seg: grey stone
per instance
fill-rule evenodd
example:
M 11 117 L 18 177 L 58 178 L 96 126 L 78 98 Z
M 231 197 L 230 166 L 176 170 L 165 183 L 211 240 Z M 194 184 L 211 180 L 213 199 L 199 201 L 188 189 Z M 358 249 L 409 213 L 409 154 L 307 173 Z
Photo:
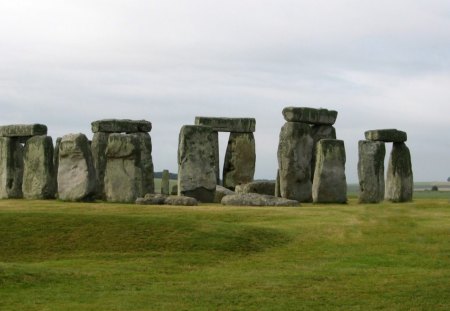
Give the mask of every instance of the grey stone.
M 291 122 L 298 122 L 319 125 L 332 125 L 336 122 L 338 112 L 333 110 L 322 109 L 318 109 L 303 107 L 285 107 L 282 112 L 283 115 L 286 121 Z
M 214 131 L 221 132 L 249 133 L 255 131 L 256 121 L 254 118 L 233 118 L 211 117 L 207 117 L 197 116 L 195 119 L 195 125 L 202 125 L 211 127 Z
M 177 195 L 178 193 L 178 185 L 176 184 L 177 185 L 173 185 L 171 191 L 171 193 L 169 194 L 173 195 Z
M 287 122 L 281 129 L 277 154 L 278 160 L 280 183 L 280 189 L 281 197 L 294 200 L 301 202 L 311 202 L 312 200 L 311 165 L 311 161 L 313 144 L 313 140 L 310 134 L 310 126 L 303 123 L 291 122 Z
M 142 198 L 137 198 L 135 202 L 136 204 L 145 205 L 161 205 L 165 204 L 165 200 L 167 199 L 168 195 L 160 194 L 147 194 Z
M 170 175 L 168 170 L 163 170 L 162 174 L 161 187 L 161 194 L 167 195 L 171 194 L 169 193 L 170 181 Z
M 140 145 L 139 147 L 141 151 L 140 160 L 140 164 L 142 171 L 142 191 L 145 193 L 155 193 L 154 180 L 154 167 L 152 157 L 152 142 L 149 133 L 135 133 L 131 135 L 136 137 Z
M 313 147 L 311 165 L 311 180 L 313 179 L 316 162 L 316 157 L 317 143 L 322 139 L 336 139 L 336 131 L 334 127 L 330 125 L 313 125 L 311 128 L 311 135 L 313 139 Z
M 114 133 L 131 133 L 146 132 L 150 132 L 152 128 L 151 122 L 144 120 L 115 119 L 106 119 L 102 120 L 95 121 L 91 123 L 92 132 L 95 133 L 99 132 Z
M 23 147 L 17 138 L 7 137 L 0 137 L 0 199 L 15 198 L 22 198 L 22 192 L 23 164 Z
M 107 159 L 106 154 L 106 150 L 108 143 L 108 139 L 111 133 L 100 132 L 96 132 L 98 133 L 94 133 L 91 145 L 93 160 L 97 178 L 97 183 L 96 198 L 98 199 L 105 200 L 106 198 L 104 186 L 104 180 L 106 168 Z
M 290 206 L 290 207 L 294 206 L 298 206 L 300 205 L 298 201 L 280 198 L 274 196 L 258 194 L 254 193 L 242 193 L 240 194 L 228 195 L 224 197 L 221 202 L 223 205 L 242 206 Z
M 223 186 L 232 190 L 234 189 L 236 185 L 248 183 L 253 181 L 255 170 L 256 157 L 255 148 L 255 142 L 253 133 L 231 133 L 229 139 L 224 161 L 223 176 Z
M 215 156 L 215 166 L 214 168 L 216 176 L 216 182 L 219 186 L 221 184 L 220 175 L 221 170 L 220 169 L 220 163 L 219 144 L 219 139 L 218 132 L 214 131 L 213 130 L 212 137 L 213 137 L 212 142 L 212 146 L 214 150 Z
M 366 131 L 365 134 L 365 138 L 368 140 L 373 141 L 394 142 L 405 142 L 407 139 L 407 133 L 405 132 L 394 129 L 380 129 L 378 130 L 374 130 Z
M 53 154 L 54 158 L 53 159 L 54 171 L 55 189 L 55 194 L 59 193 L 58 192 L 58 180 L 57 180 L 59 165 L 59 153 L 60 145 L 62 138 L 60 137 L 59 136 L 56 140 Z
M 227 195 L 234 194 L 235 192 L 217 184 L 216 189 L 214 203 L 221 203 L 222 198 Z
M 140 142 L 136 136 L 129 134 L 111 134 L 108 139 L 108 145 L 106 151 L 107 160 L 104 183 L 105 187 L 106 200 L 110 202 L 135 202 L 136 199 L 143 196 L 144 192 L 142 187 L 143 183 L 143 174 L 141 164 L 141 157 Z
M 167 205 L 186 206 L 196 206 L 198 205 L 198 201 L 195 198 L 186 196 L 170 196 L 166 198 L 165 203 Z
M 359 143 L 359 150 L 358 173 L 360 190 L 359 197 L 359 203 L 380 203 L 384 198 L 385 191 L 384 174 L 384 162 L 386 151 L 384 142 L 365 141 L 361 140 Z
M 410 152 L 408 147 L 403 143 L 394 143 L 391 153 L 389 161 L 387 174 L 385 194 L 386 199 L 393 202 L 408 202 L 413 200 L 413 176 Z
M 275 185 L 275 194 L 273 194 L 277 197 L 281 197 L 280 182 L 280 177 L 279 170 L 277 170 Z
M 49 136 L 34 136 L 27 141 L 24 150 L 24 168 L 22 190 L 24 198 L 29 199 L 50 199 L 55 198 L 56 190 L 56 182 L 54 169 L 53 156 L 54 148 L 52 138 Z
M 214 202 L 216 183 L 217 182 L 215 169 L 216 159 L 215 151 L 213 145 L 214 136 L 211 128 L 206 126 L 184 125 L 180 131 L 178 153 L 178 163 L 179 167 L 178 178 L 178 194 L 195 198 L 201 202 Z
M 265 181 L 255 181 L 245 184 L 238 185 L 235 189 L 236 193 L 255 193 L 269 195 L 274 196 L 275 194 L 275 182 Z
M 47 135 L 47 126 L 42 124 L 19 124 L 15 125 L 10 125 L 0 126 L 0 136 L 3 137 L 28 137 L 42 135 Z
M 313 203 L 347 203 L 347 186 L 345 172 L 345 166 L 346 158 L 344 142 L 341 140 L 327 139 L 323 139 L 319 141 L 317 148 L 317 158 L 314 178 L 313 183 Z
M 69 134 L 62 137 L 59 149 L 59 163 L 57 179 L 58 183 L 58 198 L 62 200 L 73 201 L 79 201 L 92 200 L 94 196 L 96 188 L 96 175 L 91 151 L 87 137 L 83 134 L 79 133 L 80 134 Z

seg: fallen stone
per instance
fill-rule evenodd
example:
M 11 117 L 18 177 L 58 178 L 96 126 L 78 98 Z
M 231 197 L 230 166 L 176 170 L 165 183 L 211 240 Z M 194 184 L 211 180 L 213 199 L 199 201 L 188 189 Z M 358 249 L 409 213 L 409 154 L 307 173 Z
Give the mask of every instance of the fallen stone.
M 254 193 L 275 196 L 275 182 L 265 181 L 254 181 L 249 183 L 236 186 L 235 191 L 237 193 Z
M 312 194 L 314 203 L 347 203 L 347 186 L 345 172 L 345 166 L 346 158 L 344 142 L 341 140 L 327 139 L 323 139 L 319 141 L 317 148 L 317 157 Z
M 114 133 L 131 133 L 146 132 L 150 132 L 152 128 L 151 122 L 144 120 L 115 119 L 106 119 L 102 120 L 95 121 L 91 123 L 92 132 L 95 133 L 99 132 Z
M 95 169 L 93 164 L 92 155 L 88 140 L 85 135 L 80 133 L 81 134 L 69 134 L 62 137 L 59 148 L 59 165 L 57 178 L 58 184 L 58 198 L 62 200 L 71 201 L 82 201 L 91 200 L 94 198 L 96 187 L 96 176 Z
M 295 122 L 286 122 L 281 129 L 277 154 L 278 160 L 280 183 L 280 191 L 281 197 L 294 200 L 301 202 L 312 202 L 312 186 L 310 174 L 311 172 L 311 161 L 313 144 L 313 140 L 310 134 L 310 127 L 308 124 Z
M 29 199 L 51 199 L 55 198 L 56 190 L 56 180 L 55 178 L 53 153 L 54 149 L 52 138 L 49 136 L 34 136 L 27 141 L 24 150 L 24 168 L 22 190 L 24 198 Z
M 291 122 L 298 122 L 311 124 L 318 125 L 332 125 L 336 122 L 338 112 L 333 110 L 322 109 L 318 109 L 302 107 L 285 107 L 282 112 L 283 115 L 286 121 Z
M 391 153 L 389 161 L 387 174 L 385 194 L 386 199 L 393 202 L 408 202 L 413 200 L 413 176 L 410 152 L 408 147 L 403 143 L 394 143 Z
M 0 137 L 0 199 L 17 198 L 23 198 L 22 188 L 23 168 L 23 147 L 17 138 L 11 137 Z
M 221 132 L 225 132 L 246 133 L 255 132 L 256 120 L 253 118 L 231 118 L 209 117 L 203 117 L 199 116 L 195 118 L 195 124 L 197 125 L 210 126 L 214 131 Z
M 234 189 L 236 185 L 249 183 L 249 182 L 253 181 L 255 170 L 256 157 L 255 148 L 255 142 L 253 133 L 231 133 L 229 139 L 224 161 L 223 176 L 223 186 L 232 190 Z
M 311 180 L 313 179 L 316 162 L 316 157 L 317 143 L 322 139 L 336 139 L 336 131 L 334 127 L 330 125 L 313 125 L 311 128 L 311 136 L 313 139 L 313 147 L 311 165 Z
M 104 186 L 104 182 L 106 167 L 107 159 L 106 154 L 106 150 L 108 143 L 108 139 L 111 133 L 98 132 L 94 133 L 91 145 L 92 156 L 97 178 L 97 182 L 96 199 L 106 200 L 106 196 Z
M 186 196 L 170 196 L 166 198 L 165 203 L 167 205 L 186 206 L 196 206 L 198 205 L 198 201 L 195 198 Z
M 223 205 L 242 206 L 286 206 L 290 207 L 294 206 L 298 206 L 300 205 L 298 201 L 280 198 L 274 196 L 258 194 L 254 193 L 240 193 L 242 194 L 227 195 L 223 198 L 221 202 Z
M 379 130 L 374 130 L 366 131 L 365 134 L 365 138 L 368 140 L 372 141 L 393 142 L 405 142 L 407 139 L 407 133 L 405 132 L 394 129 L 381 129 Z
M 221 203 L 222 198 L 227 195 L 234 194 L 235 192 L 224 187 L 219 185 L 216 186 L 216 191 L 215 196 L 214 203 Z
M 178 195 L 189 196 L 194 198 L 201 202 L 214 202 L 216 185 L 217 182 L 215 169 L 216 161 L 216 156 L 213 144 L 214 137 L 212 128 L 206 126 L 190 125 L 184 125 L 180 131 L 178 153 L 178 163 L 179 167 L 178 178 Z
M 19 124 L 17 125 L 10 125 L 0 126 L 0 137 L 28 137 L 42 135 L 47 135 L 47 126 L 42 124 Z
M 384 174 L 384 162 L 386 150 L 385 149 L 385 142 L 362 141 L 362 139 L 359 143 L 359 150 L 358 173 L 360 190 L 359 197 L 359 203 L 380 203 L 384 198 L 385 191 Z
M 165 200 L 167 199 L 168 195 L 160 194 L 147 194 L 142 198 L 137 198 L 135 202 L 136 204 L 145 205 L 161 205 L 165 204 Z

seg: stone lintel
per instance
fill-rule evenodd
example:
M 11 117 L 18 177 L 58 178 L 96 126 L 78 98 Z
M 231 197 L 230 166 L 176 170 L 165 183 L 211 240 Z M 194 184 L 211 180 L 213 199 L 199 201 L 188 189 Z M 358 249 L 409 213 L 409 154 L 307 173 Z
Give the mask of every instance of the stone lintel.
M 255 118 L 236 118 L 214 117 L 207 117 L 197 116 L 195 119 L 195 125 L 202 125 L 211 127 L 214 131 L 221 132 L 225 132 L 246 133 L 255 132 L 256 122 Z
M 115 119 L 106 119 L 95 121 L 91 123 L 92 132 L 95 133 L 99 132 L 112 133 L 131 133 L 146 132 L 150 132 L 152 128 L 152 123 L 148 121 L 144 120 Z
M 323 109 L 319 109 L 304 107 L 285 107 L 282 112 L 283 116 L 287 122 L 299 122 L 317 125 L 333 125 L 337 118 L 338 112 L 333 110 Z
M 393 142 L 405 142 L 407 139 L 407 133 L 396 129 L 379 129 L 377 130 L 370 130 L 365 132 L 365 138 L 368 140 L 372 141 Z
M 0 126 L 0 137 L 16 137 L 27 138 L 35 136 L 47 135 L 47 126 L 42 124 L 18 124 L 14 125 L 10 125 Z

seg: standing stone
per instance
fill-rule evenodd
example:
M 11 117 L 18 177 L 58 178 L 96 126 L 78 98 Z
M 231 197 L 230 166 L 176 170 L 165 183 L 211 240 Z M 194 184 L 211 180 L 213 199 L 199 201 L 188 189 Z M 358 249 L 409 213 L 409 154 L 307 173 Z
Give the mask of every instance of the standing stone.
M 15 198 L 22 198 L 23 194 L 22 193 L 23 164 L 23 147 L 18 138 L 0 137 L 0 199 Z
M 301 202 L 311 202 L 312 198 L 311 168 L 311 161 L 313 144 L 313 140 L 310 134 L 310 125 L 296 122 L 286 122 L 281 129 L 278 148 L 278 159 L 280 183 L 280 189 L 281 197 L 294 200 Z
M 385 142 L 362 141 L 362 139 L 359 143 L 359 150 L 358 173 L 360 190 L 359 199 L 359 203 L 380 203 L 384 198 L 385 191 L 384 174 L 384 162 L 386 150 L 385 149 Z
M 93 163 L 95 168 L 97 180 L 96 198 L 104 200 L 106 198 L 105 194 L 104 185 L 104 179 L 106 168 L 106 164 L 107 160 L 106 155 L 106 150 L 110 133 L 102 132 L 96 132 L 93 136 L 91 147 L 93 159 Z
M 245 184 L 253 181 L 255 170 L 256 157 L 255 148 L 255 142 L 253 133 L 231 133 L 229 139 L 224 161 L 223 176 L 223 186 L 229 189 L 234 190 L 237 185 L 241 184 Z
M 139 166 L 141 167 L 142 171 L 142 190 L 144 194 L 151 193 L 155 193 L 154 180 L 154 167 L 152 157 L 152 143 L 151 138 L 149 133 L 143 132 L 131 134 L 136 137 L 139 143 L 139 148 L 141 153 L 140 158 Z
M 55 197 L 56 189 L 56 182 L 55 178 L 53 152 L 54 150 L 52 138 L 49 136 L 34 136 L 27 141 L 24 151 L 24 169 L 22 189 L 24 198 L 29 199 L 51 199 Z
M 141 156 L 140 143 L 137 136 L 129 134 L 110 134 L 106 151 L 107 160 L 104 183 L 105 185 L 105 193 L 107 201 L 112 202 L 135 202 L 138 197 L 144 197 L 143 184 L 143 171 L 141 165 Z
M 57 178 L 59 166 L 59 152 L 61 140 L 63 138 L 59 137 L 56 140 L 53 155 L 53 160 L 54 172 L 55 190 L 55 194 L 59 193 L 58 192 L 58 182 Z
M 275 185 L 275 196 L 277 197 L 281 197 L 280 182 L 280 177 L 279 170 L 277 170 L 276 180 Z
M 344 142 L 341 140 L 327 139 L 323 139 L 319 141 L 317 149 L 317 158 L 313 186 L 313 203 L 347 203 L 347 188 L 345 172 L 345 166 L 346 158 Z
M 393 202 L 405 202 L 412 201 L 413 195 L 413 176 L 410 152 L 405 143 L 394 143 L 389 160 L 386 183 L 385 198 Z
M 311 181 L 313 180 L 315 167 L 316 163 L 316 157 L 317 143 L 322 139 L 336 139 L 336 131 L 334 127 L 330 125 L 313 125 L 311 128 L 311 135 L 313 139 L 313 147 L 311 165 Z
M 183 195 L 195 198 L 202 202 L 214 202 L 216 185 L 216 180 L 215 164 L 216 157 L 213 145 L 214 136 L 213 131 L 209 126 L 186 125 L 181 128 L 179 139 L 178 158 L 179 171 L 178 172 L 178 195 Z
M 220 185 L 221 184 L 220 175 L 220 162 L 219 143 L 219 134 L 217 131 L 213 131 L 212 135 L 213 135 L 212 147 L 214 148 L 215 158 L 215 167 L 216 181 L 217 185 Z
M 161 189 L 161 194 L 169 195 L 170 193 L 170 175 L 168 170 L 163 170 L 162 174 Z
M 80 134 L 69 134 L 62 137 L 59 149 L 59 165 L 57 178 L 58 182 L 58 198 L 62 200 L 73 201 L 92 200 L 96 189 L 96 175 L 93 163 L 91 150 L 89 146 L 89 142 L 87 138 L 84 134 L 78 133 Z

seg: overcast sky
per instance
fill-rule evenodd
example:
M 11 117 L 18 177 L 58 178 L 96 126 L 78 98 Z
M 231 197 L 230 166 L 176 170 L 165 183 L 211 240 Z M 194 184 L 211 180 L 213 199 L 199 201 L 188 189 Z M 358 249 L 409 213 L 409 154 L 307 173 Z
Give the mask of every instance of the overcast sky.
M 338 137 L 345 141 L 347 156 L 347 180 L 357 182 L 357 145 L 367 129 L 394 128 L 407 131 L 416 181 L 445 181 L 450 173 L 450 1 L 418 0 L 271 0 L 158 0 L 15 0 L 0 2 L 0 124 L 31 123 L 45 123 L 54 139 L 68 133 L 81 132 L 92 138 L 90 122 L 106 118 L 146 119 L 152 122 L 153 157 L 156 171 L 168 169 L 175 173 L 179 129 L 185 124 L 193 124 L 196 116 L 255 117 L 257 122 L 255 137 L 257 148 L 256 178 L 275 178 L 277 165 L 276 154 L 280 129 L 284 122 L 281 112 L 285 106 L 321 107 L 337 110 L 339 114 L 335 125 Z M 222 156 L 225 152 L 227 135 L 221 134 Z

